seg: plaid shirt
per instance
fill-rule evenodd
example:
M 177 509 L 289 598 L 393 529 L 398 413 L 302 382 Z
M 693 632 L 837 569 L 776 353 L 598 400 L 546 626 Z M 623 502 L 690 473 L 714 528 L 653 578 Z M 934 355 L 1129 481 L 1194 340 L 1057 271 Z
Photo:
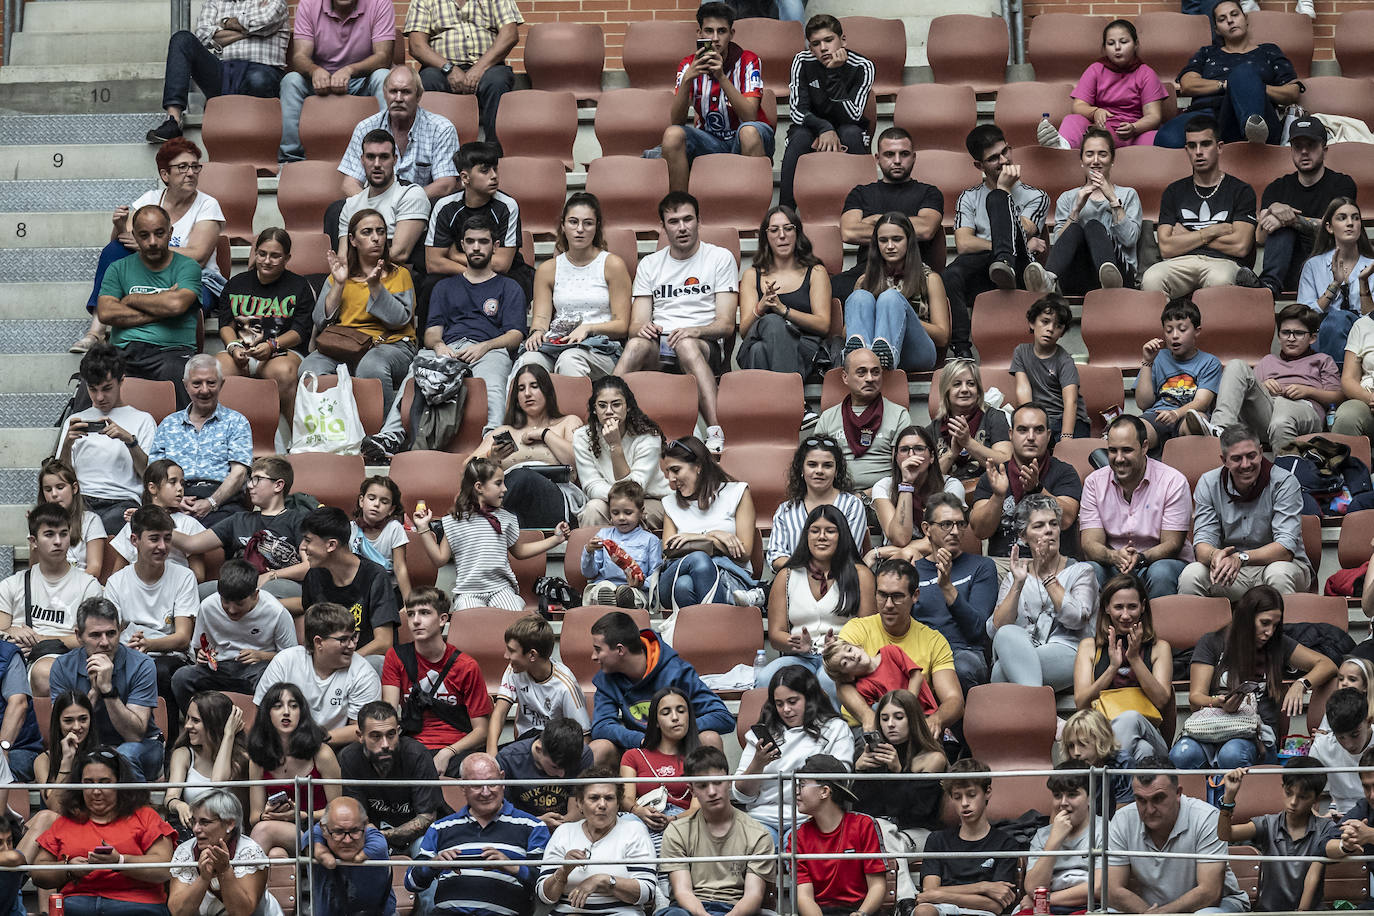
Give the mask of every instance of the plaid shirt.
M 284 0 L 205 0 L 194 33 L 204 46 L 214 51 L 216 47 L 213 38 L 224 18 L 236 18 L 248 31 L 248 36 L 223 47 L 218 52 L 223 61 L 248 61 L 285 69 L 287 48 L 291 35 L 289 14 Z
M 396 178 L 424 188 L 438 178 L 458 175 L 453 157 L 459 145 L 455 126 L 444 117 L 419 108 L 409 132 L 408 141 L 396 165 Z M 372 129 L 383 128 L 395 134 L 390 125 L 389 112 L 384 111 L 363 120 L 355 127 L 347 149 L 338 167 L 338 171 L 365 184 L 366 176 L 360 159 L 362 138 Z
M 470 64 L 475 62 L 490 48 L 499 29 L 506 24 L 520 24 L 524 21 L 514 0 L 470 0 L 460 3 L 455 0 L 414 0 L 409 7 L 403 30 L 407 34 L 417 31 L 427 33 L 433 49 L 453 64 Z

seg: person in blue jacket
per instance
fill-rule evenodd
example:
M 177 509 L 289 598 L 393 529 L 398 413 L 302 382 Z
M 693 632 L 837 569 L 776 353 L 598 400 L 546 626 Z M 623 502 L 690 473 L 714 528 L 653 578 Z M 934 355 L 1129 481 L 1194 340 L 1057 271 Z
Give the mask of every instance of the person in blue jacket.
M 30 693 L 28 675 L 20 650 L 12 642 L 0 642 L 0 696 L 4 704 L 0 709 L 0 738 L 9 742 L 9 748 L 5 751 L 11 771 L 18 782 L 32 782 L 34 759 L 45 749 L 35 714 Z M 0 821 L 0 832 L 5 828 Z
M 595 689 L 590 746 L 597 761 L 618 761 L 624 751 L 642 746 L 650 702 L 657 691 L 668 686 L 678 686 L 689 697 L 703 744 L 723 749 L 721 735 L 734 730 L 735 721 L 722 700 L 705 685 L 691 664 L 684 660 L 651 629 L 639 630 L 633 618 L 624 612 L 614 611 L 599 618 L 591 627 L 593 659 L 601 669 L 593 678 Z

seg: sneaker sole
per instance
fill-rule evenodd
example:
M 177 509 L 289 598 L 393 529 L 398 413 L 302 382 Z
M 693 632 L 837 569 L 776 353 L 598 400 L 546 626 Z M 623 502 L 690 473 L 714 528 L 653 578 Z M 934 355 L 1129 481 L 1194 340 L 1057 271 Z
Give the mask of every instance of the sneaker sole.
M 1121 288 L 1123 285 L 1123 278 L 1119 269 L 1114 264 L 1109 263 L 1101 265 L 1099 269 L 1099 284 L 1102 289 L 1110 289 Z
M 1015 289 L 1015 275 L 1012 267 L 1004 262 L 997 262 L 989 267 L 989 278 L 998 289 L 1005 290 Z
M 1033 262 L 1025 268 L 1023 279 L 1027 291 L 1038 293 L 1046 293 L 1050 291 L 1047 272 L 1040 264 Z

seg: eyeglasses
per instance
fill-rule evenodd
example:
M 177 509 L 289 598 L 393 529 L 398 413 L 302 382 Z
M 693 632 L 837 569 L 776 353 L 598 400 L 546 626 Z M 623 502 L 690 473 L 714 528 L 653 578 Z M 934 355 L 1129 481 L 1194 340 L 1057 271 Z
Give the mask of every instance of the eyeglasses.
M 1283 338 L 1296 339 L 1305 336 L 1309 336 L 1311 332 L 1305 329 L 1298 330 L 1292 329 L 1282 329 L 1277 332 L 1279 337 Z
M 258 474 L 254 474 L 247 480 L 250 485 L 266 481 L 271 483 L 277 479 L 266 475 Z
M 351 632 L 346 634 L 326 636 L 321 638 L 328 640 L 336 640 L 342 645 L 356 644 L 359 638 L 357 632 Z
M 923 444 L 898 446 L 896 450 L 898 454 L 922 454 L 929 453 L 929 448 Z
M 836 440 L 828 436 L 810 436 L 802 442 L 803 446 L 809 449 L 819 447 L 838 448 L 838 444 Z
M 969 526 L 969 521 L 962 519 L 956 519 L 952 520 L 947 520 L 932 522 L 931 524 L 947 532 L 957 529 L 962 530 Z
M 1012 152 L 1012 147 L 1008 145 L 1001 150 L 984 158 L 981 162 L 988 164 L 1003 160 L 1009 160 Z
M 797 231 L 797 227 L 793 224 L 784 224 L 786 225 L 768 226 L 767 233 L 771 235 L 784 235 L 793 233 Z
M 351 828 L 333 828 L 327 827 L 323 829 L 332 837 L 336 839 L 353 838 L 358 838 L 364 835 L 366 828 L 362 826 Z
M 179 163 L 171 165 L 169 170 L 180 174 L 190 173 L 195 174 L 200 173 L 205 166 L 201 163 Z

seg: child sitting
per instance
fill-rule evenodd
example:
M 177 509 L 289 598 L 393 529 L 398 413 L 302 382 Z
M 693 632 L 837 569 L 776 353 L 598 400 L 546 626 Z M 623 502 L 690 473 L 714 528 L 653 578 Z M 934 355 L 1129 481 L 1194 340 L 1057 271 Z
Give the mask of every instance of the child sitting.
M 184 488 L 184 470 L 172 459 L 159 459 L 149 463 L 143 475 L 143 505 L 154 505 L 166 509 L 172 516 L 175 531 L 187 535 L 198 534 L 206 529 L 197 518 L 183 510 Z M 114 553 L 111 572 L 116 572 L 135 561 L 137 556 L 132 541 L 132 530 L 129 522 L 135 510 L 126 511 L 126 523 L 109 542 Z M 199 583 L 205 581 L 206 571 L 203 556 L 189 556 L 174 545 L 168 551 L 167 562 L 190 568 Z
M 586 544 L 580 558 L 581 573 L 589 580 L 583 598 L 584 605 L 612 605 L 623 608 L 643 608 L 649 606 L 645 582 L 663 563 L 661 540 L 642 526 L 645 497 L 643 487 L 637 482 L 628 478 L 612 485 L 607 496 L 611 526 L 600 529 Z M 619 562 L 611 556 L 617 546 L 623 558 Z M 622 564 L 626 557 L 635 564 L 627 569 Z
M 1015 840 L 1004 831 L 991 825 L 985 813 L 993 786 L 988 766 L 971 757 L 954 762 L 941 785 L 959 817 L 959 825 L 933 832 L 926 842 L 925 853 L 959 852 L 967 855 L 956 858 L 927 858 L 922 861 L 921 887 L 913 916 L 951 916 L 970 911 L 996 914 L 1008 911 L 1022 895 L 1015 881 L 1020 871 L 1017 857 L 990 858 L 986 853 L 1018 850 Z
M 578 722 L 585 737 L 590 729 L 590 720 L 584 695 L 576 677 L 563 663 L 551 658 L 558 640 L 550 623 L 537 614 L 527 614 L 516 619 L 504 630 L 505 656 L 508 665 L 493 696 L 493 709 L 485 746 L 488 754 L 496 756 L 507 715 L 514 705 L 516 711 L 514 739 L 519 740 L 542 732 L 551 718 L 562 717 Z
M 99 579 L 101 575 L 104 550 L 108 535 L 98 515 L 85 507 L 76 473 L 67 463 L 57 458 L 48 458 L 40 468 L 37 504 L 56 503 L 68 514 L 70 535 L 67 556 L 71 565 Z
M 837 685 L 838 696 L 843 710 L 867 731 L 873 731 L 876 721 L 872 706 L 887 693 L 894 690 L 908 690 L 920 699 L 923 712 L 926 716 L 939 707 L 931 689 L 924 679 L 922 667 L 916 664 L 902 648 L 894 644 L 884 645 L 876 656 L 870 655 L 857 645 L 836 639 L 826 644 L 821 652 L 825 671 Z
M 1014 350 L 1009 371 L 1014 375 L 1018 404 L 1039 403 L 1046 409 L 1052 441 L 1058 441 L 1065 428 L 1065 416 L 1070 418 L 1068 433 L 1070 438 L 1087 438 L 1090 433 L 1090 424 L 1085 403 L 1080 394 L 1079 374 L 1071 356 L 1059 343 L 1071 323 L 1072 313 L 1067 300 L 1057 293 L 1049 293 L 1034 303 L 1026 313 L 1032 343 L 1020 343 Z
M 1028 898 L 1040 887 L 1048 888 L 1050 913 L 1082 912 L 1088 906 L 1088 817 L 1089 811 L 1088 768 L 1079 761 L 1065 760 L 1054 768 L 1063 771 L 1047 778 L 1047 785 L 1054 802 L 1049 825 L 1039 828 L 1031 842 L 1029 859 L 1023 887 Z M 1035 856 L 1037 852 L 1052 852 L 1064 850 L 1082 851 L 1082 856 Z
M 402 601 L 410 594 L 410 583 L 404 552 L 410 537 L 403 524 L 404 512 L 400 488 L 389 476 L 375 475 L 365 479 L 361 485 L 351 529 L 350 549 L 354 554 L 372 561 L 386 570 Z
M 1323 863 L 1296 860 L 1292 857 L 1325 856 L 1336 860 L 1346 856 L 1338 828 L 1332 821 L 1316 816 L 1313 809 L 1327 782 L 1326 774 L 1300 772 L 1305 768 L 1319 768 L 1327 765 L 1316 757 L 1293 757 L 1285 764 L 1281 779 L 1285 802 L 1283 811 L 1254 817 L 1246 824 L 1232 825 L 1232 819 L 1238 794 L 1249 767 L 1240 767 L 1227 772 L 1216 825 L 1217 838 L 1226 843 L 1252 845 L 1263 855 L 1289 857 L 1282 860 L 1261 862 L 1256 911 L 1314 910 L 1323 900 Z
M 1309 753 L 1332 767 L 1355 767 L 1363 753 L 1374 745 L 1374 735 L 1371 728 L 1368 699 L 1364 692 L 1352 687 L 1337 689 L 1330 697 L 1326 706 L 1326 721 L 1330 731 L 1315 738 Z M 1331 803 L 1340 812 L 1347 812 L 1355 807 L 1363 797 L 1357 772 L 1330 773 L 1324 778 L 1329 788 Z
M 1135 765 L 1121 748 L 1111 728 L 1110 721 L 1098 710 L 1090 708 L 1075 713 L 1066 721 L 1061 733 L 1061 744 L 1067 758 L 1089 767 L 1104 767 L 1128 769 Z M 1135 801 L 1128 774 L 1118 773 L 1111 777 L 1111 794 L 1117 808 Z
M 1169 301 L 1161 316 L 1163 337 L 1151 339 L 1142 348 L 1141 370 L 1138 374 L 1135 396 L 1148 428 L 1148 451 L 1156 456 L 1164 441 L 1187 432 L 1181 423 L 1192 410 L 1204 417 L 1209 414 L 1217 396 L 1222 372 L 1220 361 L 1214 355 L 1198 350 L 1197 341 L 1202 322 L 1200 310 L 1190 299 L 1179 298 Z

